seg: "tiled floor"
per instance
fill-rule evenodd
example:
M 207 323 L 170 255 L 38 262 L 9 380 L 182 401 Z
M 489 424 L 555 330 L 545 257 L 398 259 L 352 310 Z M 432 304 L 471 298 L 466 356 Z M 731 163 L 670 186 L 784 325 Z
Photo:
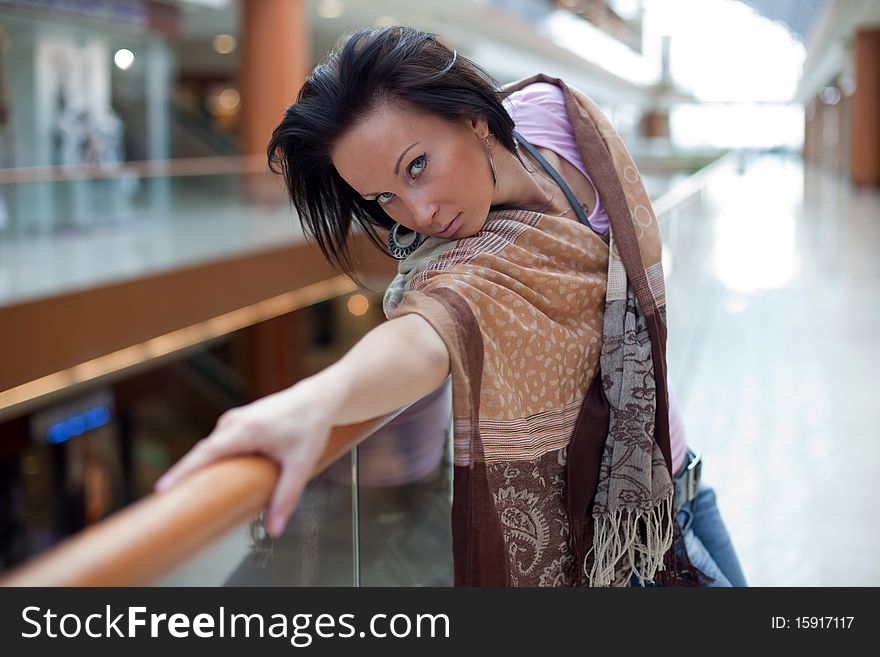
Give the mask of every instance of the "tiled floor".
M 710 179 L 702 201 L 687 206 L 665 228 L 672 257 L 669 271 L 670 375 L 682 401 L 690 443 L 705 452 L 705 480 L 714 486 L 749 583 L 763 586 L 880 585 L 880 564 L 875 557 L 880 546 L 880 487 L 875 486 L 880 469 L 880 432 L 874 412 L 879 389 L 874 368 L 880 361 L 880 316 L 874 304 L 880 296 L 880 190 L 856 190 L 837 176 L 805 168 L 799 159 L 767 155 L 746 161 L 740 175 L 734 162 L 718 170 Z

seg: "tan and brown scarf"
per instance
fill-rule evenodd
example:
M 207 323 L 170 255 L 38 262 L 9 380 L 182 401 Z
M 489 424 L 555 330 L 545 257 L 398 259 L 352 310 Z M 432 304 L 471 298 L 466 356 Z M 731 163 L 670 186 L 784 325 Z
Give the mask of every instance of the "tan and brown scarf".
M 456 585 L 628 585 L 633 577 L 641 581 L 696 581 L 692 570 L 674 558 L 675 530 L 666 384 L 664 294 L 659 228 L 637 169 L 615 130 L 590 99 L 556 79 L 539 75 L 507 87 L 512 91 L 541 80 L 561 86 L 580 153 L 610 218 L 610 245 L 576 220 L 528 211 L 506 210 L 491 212 L 483 229 L 475 236 L 454 242 L 430 237 L 400 265 L 399 274 L 386 293 L 385 308 L 389 319 L 414 311 L 431 323 L 448 345 L 452 364 L 454 431 L 453 541 Z

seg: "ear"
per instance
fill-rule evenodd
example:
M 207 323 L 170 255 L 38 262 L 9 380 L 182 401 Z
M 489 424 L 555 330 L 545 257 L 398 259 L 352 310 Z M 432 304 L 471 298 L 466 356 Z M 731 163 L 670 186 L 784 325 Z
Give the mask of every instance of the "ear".
M 481 141 L 488 136 L 490 132 L 487 119 L 483 116 L 478 115 L 471 118 L 470 122 L 472 130 Z

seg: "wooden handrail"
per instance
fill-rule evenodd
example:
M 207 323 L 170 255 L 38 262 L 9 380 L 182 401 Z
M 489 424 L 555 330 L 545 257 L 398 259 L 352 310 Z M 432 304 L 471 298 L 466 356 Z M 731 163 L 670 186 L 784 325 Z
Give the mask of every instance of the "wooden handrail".
M 205 467 L 167 491 L 152 494 L 128 506 L 13 570 L 0 580 L 0 586 L 134 586 L 151 584 L 166 576 L 267 506 L 279 474 L 278 466 L 266 457 L 245 456 L 227 459 Z M 400 413 L 402 409 L 383 417 L 333 429 L 326 447 L 312 473 L 312 478 L 319 474 L 353 447 L 377 431 Z

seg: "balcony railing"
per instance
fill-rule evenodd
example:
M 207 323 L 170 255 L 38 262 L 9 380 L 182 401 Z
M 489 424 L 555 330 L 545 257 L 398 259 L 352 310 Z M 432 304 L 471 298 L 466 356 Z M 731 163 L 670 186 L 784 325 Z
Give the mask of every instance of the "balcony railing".
M 278 476 L 278 467 L 268 459 L 257 455 L 229 459 L 207 466 L 173 488 L 162 493 L 149 495 L 12 571 L 0 580 L 1 586 L 130 586 L 151 584 L 168 575 L 266 507 Z M 312 473 L 312 477 L 316 476 L 358 444 L 384 426 L 398 415 L 399 411 L 384 417 L 334 429 L 327 445 Z

